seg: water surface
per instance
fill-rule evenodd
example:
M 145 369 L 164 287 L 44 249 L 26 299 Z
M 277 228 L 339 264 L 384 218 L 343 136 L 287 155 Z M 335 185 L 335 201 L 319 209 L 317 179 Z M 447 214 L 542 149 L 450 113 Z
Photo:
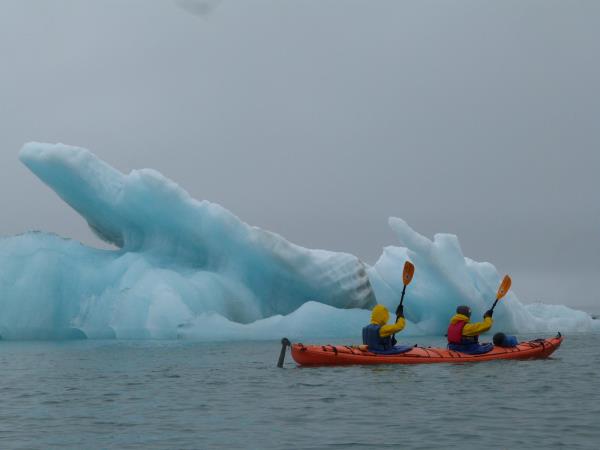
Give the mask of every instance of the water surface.
M 180 341 L 132 341 L 0 342 L 0 359 L 4 375 L 0 384 L 0 448 L 254 448 L 258 449 L 389 448 L 598 448 L 600 444 L 600 380 L 600 335 L 569 336 L 552 359 L 536 361 L 501 361 L 473 364 L 323 368 L 297 368 L 288 353 L 284 370 L 275 367 L 280 346 L 278 342 L 204 343 Z M 443 342 L 437 338 L 419 338 L 419 342 L 434 345 Z

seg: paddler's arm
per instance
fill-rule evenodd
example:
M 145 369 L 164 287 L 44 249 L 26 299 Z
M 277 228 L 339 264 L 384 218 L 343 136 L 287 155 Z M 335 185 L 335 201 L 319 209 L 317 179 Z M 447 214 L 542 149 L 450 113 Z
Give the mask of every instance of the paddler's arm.
M 489 316 L 484 318 L 483 322 L 469 323 L 465 324 L 462 330 L 462 335 L 467 336 L 474 336 L 478 335 L 487 331 L 492 327 L 493 323 L 493 319 Z
M 379 335 L 382 337 L 386 337 L 399 332 L 405 327 L 405 320 L 403 316 L 399 317 L 395 324 L 391 325 L 385 325 L 380 328 Z

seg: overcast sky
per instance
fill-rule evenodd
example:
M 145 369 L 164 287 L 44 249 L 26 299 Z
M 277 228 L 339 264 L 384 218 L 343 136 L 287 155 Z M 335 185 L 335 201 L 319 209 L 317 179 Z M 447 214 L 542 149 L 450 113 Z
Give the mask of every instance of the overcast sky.
M 399 216 L 430 239 L 437 232 L 457 233 L 466 256 L 494 263 L 500 271 L 513 274 L 513 287 L 522 300 L 568 304 L 599 312 L 600 236 L 600 1 L 508 1 L 286 0 L 158 1 L 1 0 L 0 9 L 0 235 L 10 235 L 36 228 L 101 246 L 83 220 L 18 162 L 17 153 L 26 141 L 60 142 L 86 147 L 122 171 L 151 166 L 179 183 L 195 197 L 217 202 L 251 224 L 274 231 L 302 246 L 351 252 L 373 264 L 385 245 L 398 244 L 387 225 L 388 216 Z

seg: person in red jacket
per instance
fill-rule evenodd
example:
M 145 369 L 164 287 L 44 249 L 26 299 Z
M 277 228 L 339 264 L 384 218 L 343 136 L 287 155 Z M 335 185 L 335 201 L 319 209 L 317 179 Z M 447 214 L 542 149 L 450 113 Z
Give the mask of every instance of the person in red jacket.
M 485 353 L 489 351 L 493 348 L 493 344 L 479 344 L 478 338 L 480 334 L 490 330 L 493 324 L 493 318 L 492 320 L 493 311 L 489 310 L 485 313 L 483 322 L 470 323 L 471 310 L 468 306 L 462 305 L 457 307 L 456 313 L 451 319 L 447 335 L 449 349 L 471 354 L 476 354 Z

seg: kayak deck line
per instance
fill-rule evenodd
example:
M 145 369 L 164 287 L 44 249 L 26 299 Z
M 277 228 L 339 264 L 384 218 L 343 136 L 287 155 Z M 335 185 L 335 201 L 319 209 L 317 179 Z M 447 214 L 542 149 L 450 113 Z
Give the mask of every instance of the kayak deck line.
M 415 346 L 405 353 L 387 355 L 374 353 L 355 346 L 325 344 L 327 345 L 305 345 L 301 343 L 291 343 L 285 337 L 282 341 L 282 352 L 290 345 L 292 357 L 298 365 L 303 366 L 373 365 L 378 364 L 407 364 L 479 362 L 495 360 L 539 359 L 548 357 L 559 348 L 564 338 L 559 332 L 555 337 L 521 342 L 515 347 L 503 347 L 495 346 L 490 352 L 473 355 L 443 348 Z M 282 368 L 283 362 L 281 357 L 278 366 Z

